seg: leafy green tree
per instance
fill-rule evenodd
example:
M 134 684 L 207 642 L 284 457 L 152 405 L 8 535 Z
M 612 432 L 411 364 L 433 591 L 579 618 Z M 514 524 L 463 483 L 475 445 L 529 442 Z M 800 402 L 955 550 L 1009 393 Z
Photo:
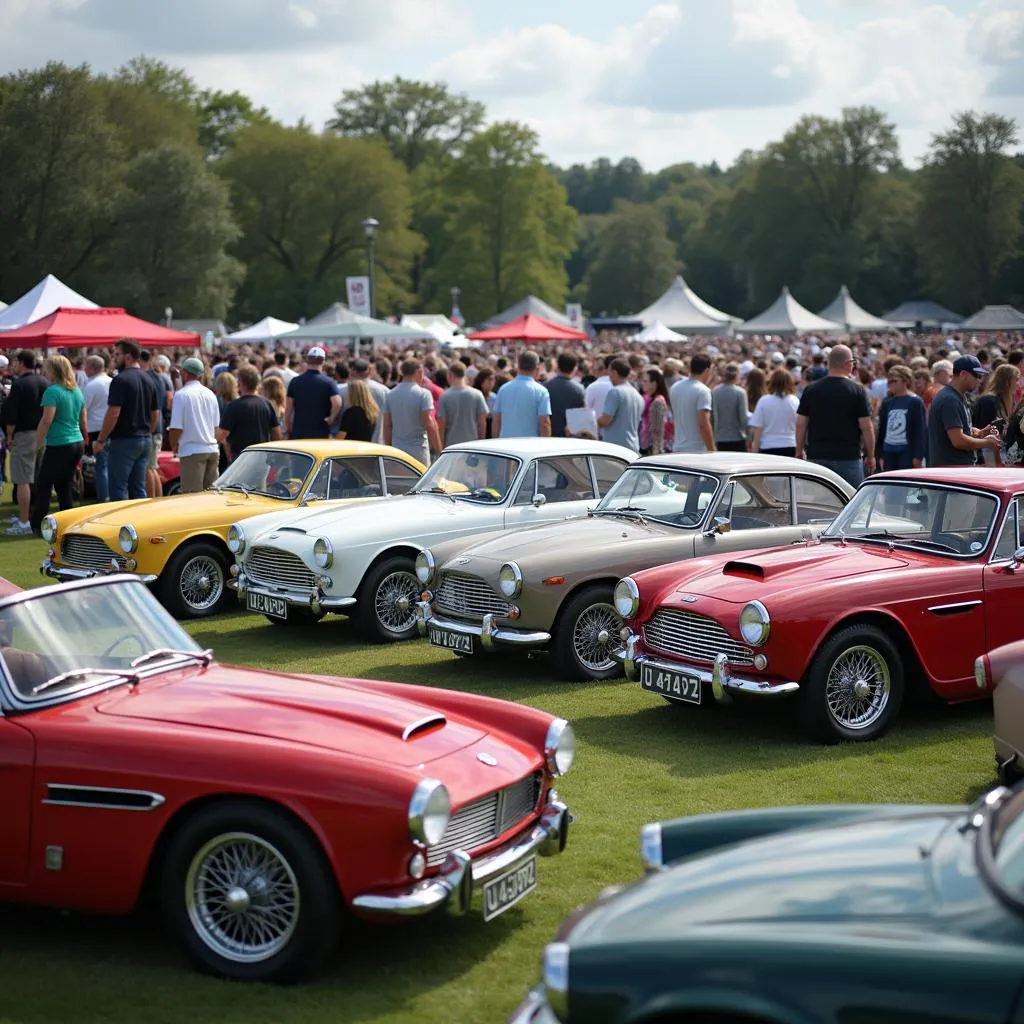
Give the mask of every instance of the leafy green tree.
M 921 175 L 921 206 L 919 223 L 920 253 L 931 282 L 953 307 L 969 312 L 997 299 L 995 287 L 1003 266 L 1017 253 L 1022 231 L 1021 215 L 1024 202 L 1024 171 L 1006 152 L 1019 141 L 1016 122 L 999 114 L 958 113 L 950 130 L 936 135 Z
M 239 132 L 256 123 L 268 123 L 273 121 L 265 107 L 256 107 L 250 98 L 236 91 L 230 92 L 204 90 L 196 99 L 195 105 L 199 115 L 198 142 L 211 158 L 220 158 L 233 146 Z

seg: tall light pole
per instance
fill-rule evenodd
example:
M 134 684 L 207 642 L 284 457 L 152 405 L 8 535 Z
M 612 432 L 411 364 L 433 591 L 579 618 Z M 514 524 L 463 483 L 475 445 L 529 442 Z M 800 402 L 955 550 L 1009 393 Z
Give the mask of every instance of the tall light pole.
M 375 275 L 374 245 L 376 232 L 379 226 L 379 221 L 371 216 L 363 219 L 362 226 L 367 239 L 368 255 L 369 297 L 371 318 L 376 316 Z

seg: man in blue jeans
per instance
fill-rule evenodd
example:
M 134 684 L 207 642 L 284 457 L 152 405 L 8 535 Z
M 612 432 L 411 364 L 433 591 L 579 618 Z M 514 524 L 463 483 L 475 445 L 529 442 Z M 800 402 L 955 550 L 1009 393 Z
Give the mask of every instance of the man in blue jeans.
M 108 409 L 93 448 L 94 453 L 102 454 L 109 440 L 108 476 L 111 501 L 147 498 L 146 475 L 152 444 L 151 437 L 156 432 L 159 414 L 156 391 L 152 382 L 138 366 L 141 350 L 136 341 L 122 338 L 115 345 L 115 363 L 118 372 L 111 382 L 108 394 Z

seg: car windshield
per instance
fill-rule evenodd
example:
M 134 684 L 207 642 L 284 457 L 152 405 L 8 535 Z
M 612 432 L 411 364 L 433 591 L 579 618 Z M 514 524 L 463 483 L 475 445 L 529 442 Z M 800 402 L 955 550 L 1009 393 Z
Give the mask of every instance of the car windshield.
M 430 493 L 445 495 L 454 500 L 463 499 L 486 503 L 500 503 L 504 501 L 518 472 L 520 461 L 510 456 L 470 451 L 448 451 L 442 453 L 417 484 L 409 493 L 417 494 Z
M 314 465 L 315 459 L 307 453 L 283 449 L 250 448 L 243 451 L 213 484 L 215 490 L 231 490 L 248 494 L 257 494 L 283 500 L 292 500 L 300 494 Z
M 995 871 L 995 881 L 1009 892 L 1017 903 L 1024 901 L 1024 792 L 1017 791 L 1008 797 L 999 801 L 992 812 L 991 835 L 992 865 Z
M 924 485 L 899 481 L 867 481 L 822 535 L 823 539 L 857 539 L 917 548 L 946 556 L 979 556 L 986 548 L 998 506 L 995 496 L 930 484 Z
M 204 652 L 159 603 L 142 582 L 112 581 L 84 587 L 48 587 L 28 598 L 0 606 L 0 660 L 17 698 L 23 702 L 48 701 L 98 687 L 120 684 L 138 672 L 181 657 L 204 657 Z
M 654 466 L 634 466 L 626 469 L 593 511 L 595 515 L 634 515 L 682 528 L 697 528 L 703 520 L 722 481 L 717 476 L 658 468 Z

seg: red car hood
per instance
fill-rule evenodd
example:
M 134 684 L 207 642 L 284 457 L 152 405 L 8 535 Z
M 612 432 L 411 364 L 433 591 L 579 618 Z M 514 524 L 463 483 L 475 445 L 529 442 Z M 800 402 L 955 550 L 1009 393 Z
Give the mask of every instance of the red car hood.
M 428 705 L 365 690 L 354 681 L 325 682 L 304 677 L 229 668 L 215 664 L 206 671 L 167 681 L 160 679 L 144 682 L 134 691 L 121 690 L 97 707 L 98 713 L 121 718 L 163 722 L 190 728 L 216 730 L 330 750 L 410 768 L 441 758 L 478 742 L 487 732 L 460 722 L 444 721 L 444 716 Z M 419 722 L 421 726 L 403 740 L 403 734 Z
M 726 602 L 743 604 L 766 595 L 796 589 L 807 589 L 810 594 L 816 586 L 839 579 L 873 573 L 886 573 L 905 568 L 909 563 L 908 559 L 883 547 L 866 544 L 825 543 L 739 553 L 727 559 L 720 557 L 714 559 L 713 565 L 694 576 L 687 576 L 675 590 L 666 596 L 665 603 L 673 604 L 685 594 L 704 594 Z

